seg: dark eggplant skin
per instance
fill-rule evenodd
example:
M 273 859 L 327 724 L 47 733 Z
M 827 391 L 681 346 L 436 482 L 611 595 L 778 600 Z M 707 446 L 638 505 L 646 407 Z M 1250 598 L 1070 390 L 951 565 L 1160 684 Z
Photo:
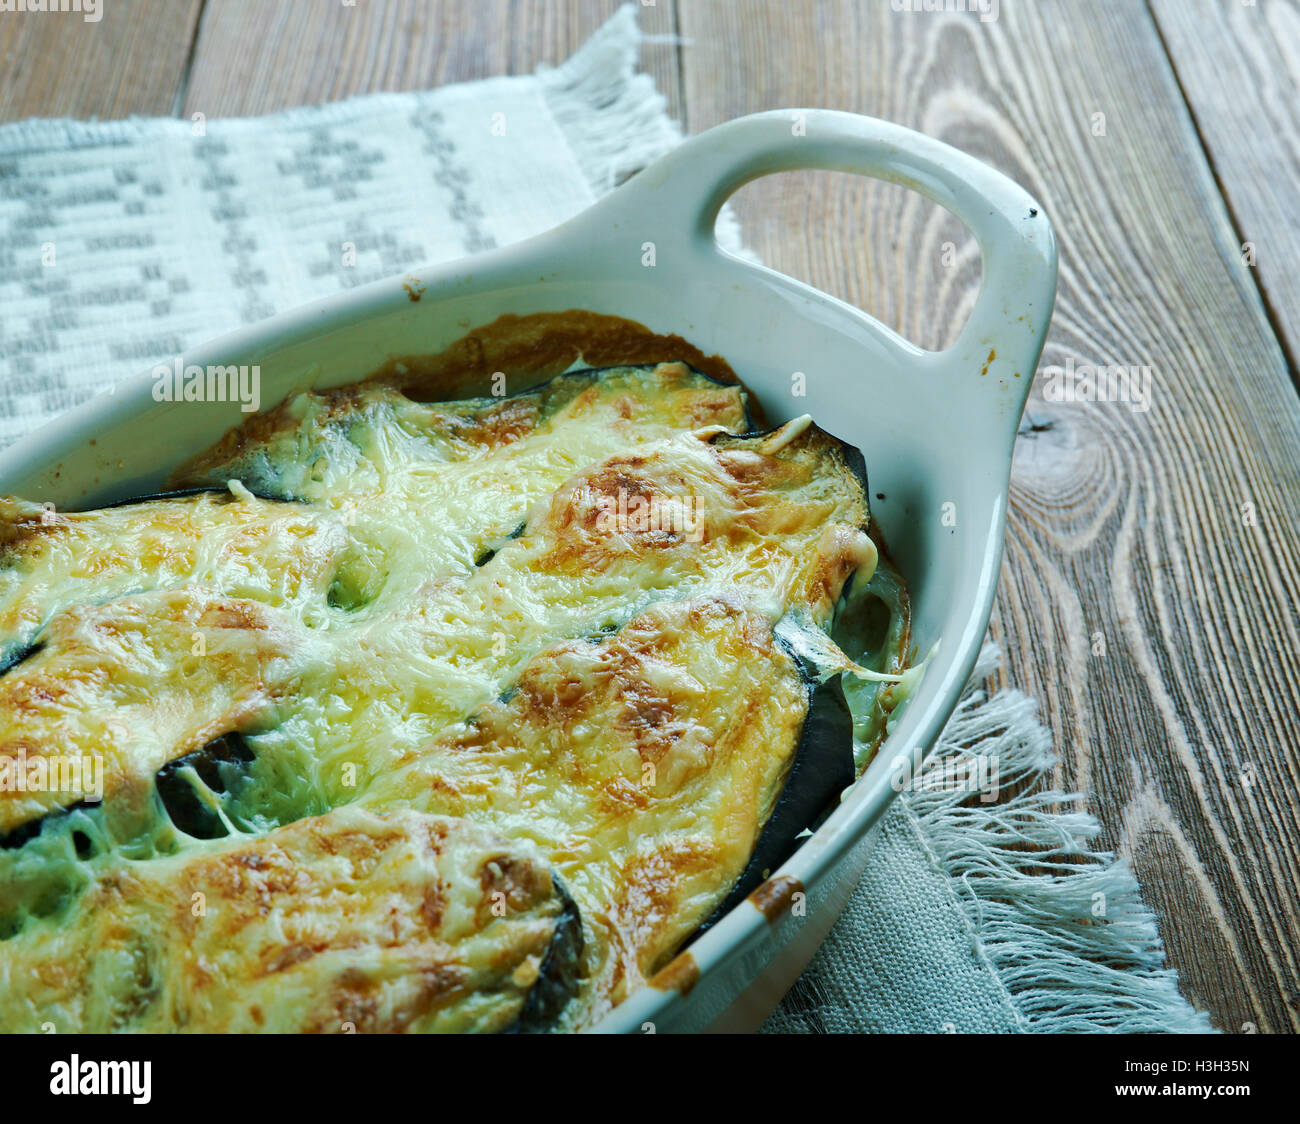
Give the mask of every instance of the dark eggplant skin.
M 4 675 L 21 663 L 41 650 L 44 644 L 38 641 L 23 645 L 13 647 L 0 658 L 0 675 Z
M 155 788 L 167 814 L 176 828 L 198 839 L 217 839 L 227 834 L 224 824 L 196 795 L 190 782 L 178 773 L 186 766 L 192 766 L 202 781 L 214 792 L 224 792 L 226 788 L 221 766 L 243 768 L 253 761 L 254 753 L 240 734 L 232 732 L 214 739 L 199 749 L 166 763 L 155 775 Z M 45 823 L 89 806 L 88 801 L 82 800 L 69 805 L 53 809 L 0 835 L 0 851 L 20 848 L 41 833 Z
M 176 828 L 195 838 L 204 839 L 218 838 L 228 834 L 225 826 L 214 812 L 198 798 L 189 780 L 179 774 L 187 766 L 193 768 L 205 785 L 214 792 L 226 791 L 221 766 L 245 767 L 254 760 L 254 753 L 240 734 L 232 732 L 214 739 L 199 749 L 167 763 L 156 773 L 155 788 L 169 817 Z
M 856 775 L 853 752 L 853 720 L 838 674 L 820 684 L 802 660 L 795 659 L 808 688 L 808 705 L 795 754 L 784 786 L 769 819 L 761 831 L 750 860 L 724 900 L 690 937 L 689 944 L 742 902 L 794 853 L 799 845 L 798 835 L 806 829 L 814 829 L 836 807 L 841 793 L 854 782 Z
M 234 496 L 228 489 L 211 486 L 196 487 L 170 490 L 132 496 L 87 508 L 73 509 L 73 513 L 85 513 L 163 500 L 181 499 L 204 494 L 210 494 L 233 500 Z M 284 495 L 277 495 L 249 490 L 255 498 L 270 502 L 291 503 L 301 502 L 290 496 Z
M 516 1020 L 502 1033 L 513 1034 L 547 1033 L 554 1030 L 556 1021 L 569 1001 L 576 995 L 580 980 L 581 958 L 584 946 L 581 918 L 577 905 L 556 873 L 552 871 L 551 875 L 554 887 L 562 902 L 562 908 L 535 981 Z
M 868 504 L 870 493 L 867 470 L 863 453 L 858 447 L 835 438 L 839 445 L 839 449 L 847 467 L 861 486 L 863 495 L 864 505 Z M 861 529 L 865 531 L 867 527 L 865 523 Z
M 481 567 L 491 561 L 497 553 L 497 549 L 486 549 L 474 562 L 475 567 Z M 526 528 L 526 521 L 519 523 L 517 527 L 506 537 L 506 541 L 515 540 L 521 537 Z

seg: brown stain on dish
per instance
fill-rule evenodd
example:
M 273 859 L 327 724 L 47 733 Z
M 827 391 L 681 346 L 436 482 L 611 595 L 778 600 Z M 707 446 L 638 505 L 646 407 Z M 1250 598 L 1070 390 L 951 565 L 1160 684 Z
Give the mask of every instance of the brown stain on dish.
M 412 276 L 408 276 L 403 282 L 403 286 L 412 302 L 419 302 L 426 287 L 423 282 Z
M 728 363 L 718 355 L 707 355 L 678 335 L 658 335 L 640 323 L 620 317 L 576 309 L 564 311 L 502 316 L 488 324 L 475 328 L 438 354 L 395 357 L 366 379 L 392 385 L 415 400 L 434 401 L 489 395 L 494 372 L 527 377 L 528 381 L 510 389 L 518 392 L 558 375 L 580 360 L 593 367 L 648 364 L 681 360 L 719 381 L 734 385 L 740 381 Z
M 990 366 L 996 358 L 996 350 L 991 348 L 980 374 L 983 376 L 987 375 Z
M 699 977 L 698 965 L 689 951 L 683 951 L 667 965 L 647 981 L 648 985 L 662 991 L 676 990 L 683 996 L 688 995 L 698 981 Z
M 727 385 L 744 385 L 721 356 L 707 355 L 677 335 L 657 335 L 640 323 L 609 315 L 573 309 L 524 315 L 507 314 L 466 334 L 438 354 L 398 356 L 359 380 L 316 392 L 342 404 L 359 394 L 367 383 L 392 387 L 415 401 L 433 403 L 496 395 L 492 377 L 498 372 L 506 374 L 511 394 L 535 387 L 566 371 L 578 359 L 593 367 L 684 362 Z M 287 397 L 234 426 L 199 456 L 183 463 L 169 476 L 169 487 L 193 478 L 208 461 L 233 459 L 245 448 L 270 438 L 291 416 Z M 761 406 L 751 392 L 747 400 L 754 429 L 769 427 Z M 411 276 L 404 284 L 413 302 L 424 293 L 424 284 Z
M 769 923 L 774 923 L 789 910 L 791 901 L 796 893 L 802 893 L 804 889 L 803 884 L 797 879 L 791 876 L 780 876 L 766 880 L 750 894 L 747 899 L 765 918 Z

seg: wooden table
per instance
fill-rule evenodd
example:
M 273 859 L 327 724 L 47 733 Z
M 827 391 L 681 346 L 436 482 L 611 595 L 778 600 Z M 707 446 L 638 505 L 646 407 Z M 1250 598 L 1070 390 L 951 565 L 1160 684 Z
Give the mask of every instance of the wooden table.
M 1008 653 L 1005 679 L 1035 695 L 1057 738 L 1060 784 L 1081 790 L 1105 829 L 1103 843 L 1131 860 L 1188 996 L 1228 1032 L 1300 1030 L 1300 621 L 1300 404 L 1295 383 L 1300 342 L 1300 17 L 1297 0 L 1000 0 L 996 17 L 905 11 L 903 1 L 659 0 L 640 5 L 642 28 L 666 38 L 646 43 L 641 58 L 690 132 L 769 107 L 828 106 L 885 117 L 950 141 L 1003 169 L 1043 201 L 1061 240 L 1060 294 L 1044 361 L 1152 367 L 1152 406 L 1031 399 L 1014 460 L 1006 560 L 991 632 Z M 560 62 L 613 12 L 617 0 L 463 0 L 441 3 L 320 0 L 104 0 L 102 22 L 0 14 L 0 121 L 33 115 L 252 114 L 364 92 L 414 89 Z M 925 347 L 953 339 L 978 286 L 978 250 L 955 220 L 900 188 L 821 172 L 768 177 L 735 197 L 750 244 L 769 263 L 866 309 Z

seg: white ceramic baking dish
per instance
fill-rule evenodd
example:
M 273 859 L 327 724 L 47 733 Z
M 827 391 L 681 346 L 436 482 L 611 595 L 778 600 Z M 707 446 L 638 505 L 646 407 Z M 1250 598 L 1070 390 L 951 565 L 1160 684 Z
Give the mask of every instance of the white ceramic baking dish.
M 999 566 L 1012 444 L 1055 302 L 1056 258 L 1051 225 L 1034 200 L 1007 178 L 959 151 L 901 127 L 846 113 L 808 110 L 765 113 L 735 120 L 689 140 L 574 219 L 531 240 L 326 298 L 187 352 L 185 364 L 259 364 L 263 408 L 307 382 L 321 387 L 353 381 L 395 357 L 434 353 L 502 314 L 583 309 L 625 317 L 724 357 L 759 398 L 773 423 L 804 412 L 865 453 L 876 518 L 912 591 L 916 649 L 932 655 L 913 697 L 874 762 L 836 811 L 775 876 L 799 881 L 806 909 L 763 912 L 746 902 L 694 943 L 668 976 L 679 986 L 643 988 L 603 1021 L 601 1030 L 667 1031 L 754 1027 L 802 968 L 836 917 L 867 861 L 879 819 L 895 794 L 891 761 L 934 743 L 972 667 L 987 624 Z M 802 167 L 868 174 L 915 189 L 955 214 L 976 236 L 982 252 L 983 283 L 972 315 L 954 345 L 941 353 L 922 351 L 863 312 L 800 283 L 722 252 L 713 235 L 719 208 L 743 183 L 766 174 Z M 0 491 L 72 506 L 154 491 L 169 471 L 244 418 L 237 403 L 159 403 L 152 398 L 153 378 L 146 373 L 53 421 L 0 454 Z M 806 398 L 790 395 L 793 372 L 805 373 Z M 644 265 L 646 243 L 654 243 L 654 266 Z

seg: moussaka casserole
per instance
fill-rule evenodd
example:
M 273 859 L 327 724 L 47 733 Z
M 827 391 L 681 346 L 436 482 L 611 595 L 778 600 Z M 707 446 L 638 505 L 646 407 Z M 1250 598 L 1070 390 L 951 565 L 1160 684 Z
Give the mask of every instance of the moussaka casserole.
M 758 887 L 850 786 L 881 737 L 907 651 L 907 595 L 870 529 L 863 457 L 805 418 L 757 432 L 742 388 L 678 363 L 567 371 L 523 392 L 449 402 L 423 401 L 386 379 L 290 396 L 178 470 L 168 492 L 83 512 L 16 498 L 0 500 L 0 1029 L 76 1031 L 522 1031 L 583 1029 L 654 976 L 700 931 Z

